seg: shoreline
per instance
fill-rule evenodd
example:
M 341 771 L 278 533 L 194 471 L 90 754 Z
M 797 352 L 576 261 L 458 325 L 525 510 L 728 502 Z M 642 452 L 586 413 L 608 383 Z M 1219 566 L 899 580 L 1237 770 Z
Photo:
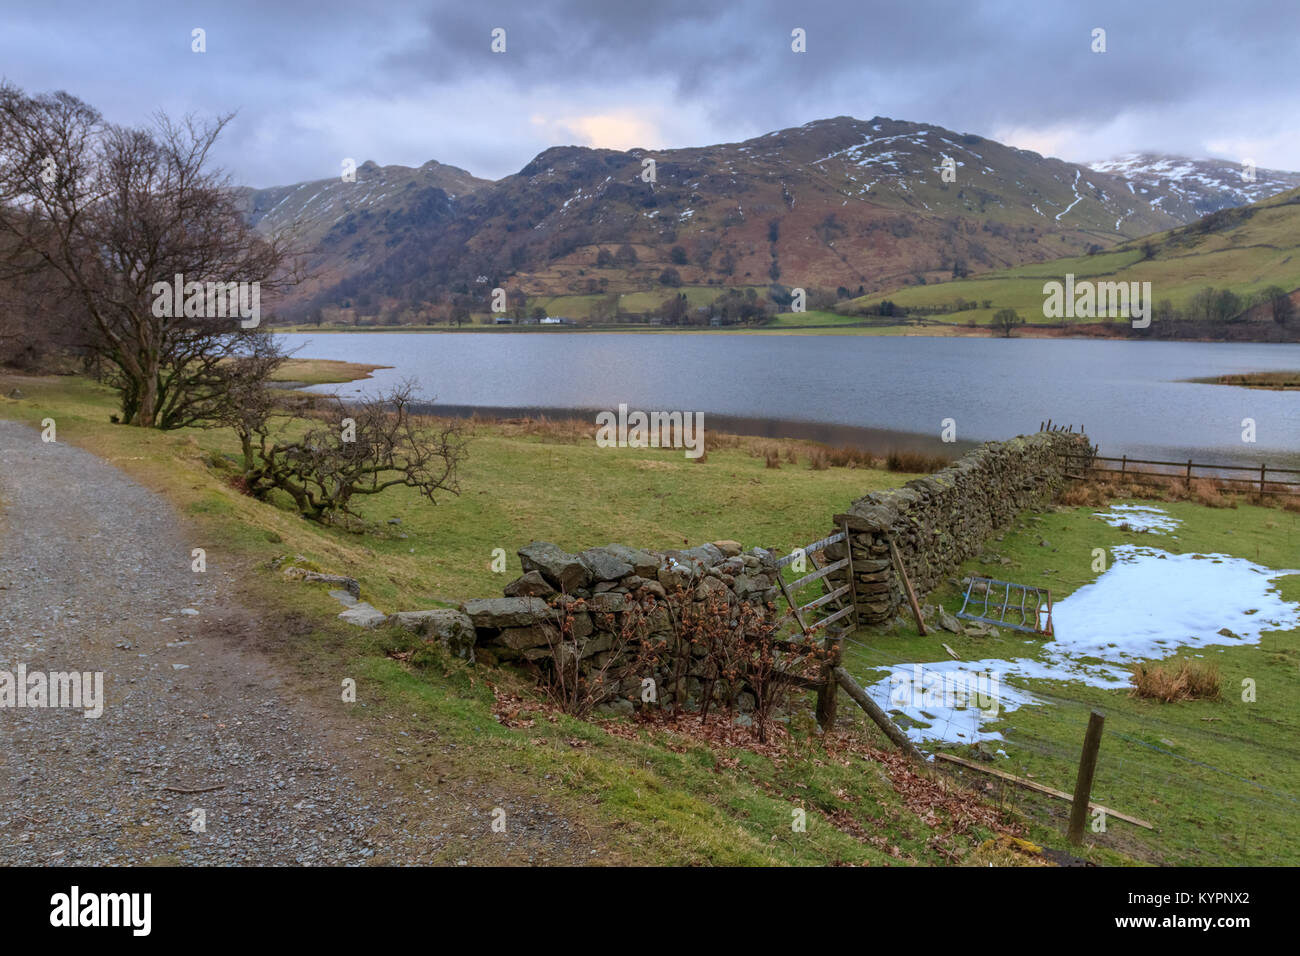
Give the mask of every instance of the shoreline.
M 591 326 L 546 327 L 509 325 L 472 327 L 418 326 L 329 326 L 297 325 L 269 328 L 278 334 L 338 334 L 395 333 L 492 335 L 507 334 L 558 335 L 569 334 L 732 335 L 957 338 L 1004 339 L 986 328 L 940 324 L 929 325 L 855 325 L 837 324 L 802 326 L 735 327 Z M 1128 336 L 1111 331 L 1110 327 L 1094 325 L 1074 327 L 1052 326 L 1021 326 L 1011 338 L 1052 339 L 1135 342 L 1189 342 L 1214 344 L 1296 345 L 1300 340 L 1278 341 L 1259 338 L 1227 339 L 1193 335 L 1164 338 Z
M 717 434 L 754 439 L 805 441 L 829 448 L 858 451 L 880 456 L 895 452 L 908 452 L 957 458 L 986 441 L 1004 441 L 1015 435 L 978 439 L 963 439 L 947 443 L 934 434 L 810 420 L 739 416 L 704 411 L 706 426 Z M 417 412 L 433 416 L 502 422 L 532 420 L 594 424 L 598 408 L 528 405 L 496 406 L 431 403 L 415 404 Z M 1189 453 L 1208 464 L 1237 465 L 1238 460 L 1216 448 L 1192 449 L 1168 448 L 1161 446 L 1114 446 L 1101 447 L 1098 454 L 1178 460 Z M 1266 464 L 1280 468 L 1300 467 L 1300 451 L 1277 450 Z M 315 388 L 330 384 L 347 384 L 341 381 L 306 385 L 299 383 L 276 383 L 277 387 Z M 317 363 L 362 367 L 357 363 L 314 358 Z M 371 377 L 368 373 L 346 381 L 359 381 Z M 333 393 L 320 391 L 306 394 L 328 395 Z M 1252 459 L 1255 469 L 1260 462 Z

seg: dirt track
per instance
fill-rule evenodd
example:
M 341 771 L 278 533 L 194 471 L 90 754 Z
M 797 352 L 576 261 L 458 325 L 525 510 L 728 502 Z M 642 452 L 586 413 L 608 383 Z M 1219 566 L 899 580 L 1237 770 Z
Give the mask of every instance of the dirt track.
M 0 420 L 0 670 L 104 672 L 103 716 L 88 720 L 79 709 L 0 707 L 0 865 L 177 863 L 202 865 L 341 864 L 592 862 L 592 847 L 568 822 L 542 805 L 458 780 L 431 787 L 427 768 L 393 769 L 389 741 L 374 738 L 364 725 L 330 713 L 321 701 L 302 701 L 271 658 L 256 648 L 259 619 L 228 596 L 238 594 L 237 583 L 210 558 L 206 574 L 191 570 L 191 540 L 165 500 L 93 455 L 68 445 L 43 443 L 36 429 Z M 505 807 L 511 826 L 506 834 L 492 834 L 488 823 L 493 806 Z M 192 832 L 192 809 L 206 812 L 206 832 Z

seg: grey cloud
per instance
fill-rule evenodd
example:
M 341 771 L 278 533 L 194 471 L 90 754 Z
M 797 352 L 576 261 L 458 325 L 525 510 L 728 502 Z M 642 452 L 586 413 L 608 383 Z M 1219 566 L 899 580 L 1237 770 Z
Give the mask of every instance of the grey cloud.
M 1269 128 L 1300 106 L 1300 59 L 1295 55 L 1300 9 L 1289 0 L 1219 4 L 1193 0 L 1110 0 L 1088 4 L 1026 0 L 964 4 L 933 0 L 902 3 L 670 0 L 640 3 L 599 0 L 347 3 L 336 0 L 279 4 L 242 1 L 180 10 L 164 3 L 26 5 L 7 12 L 0 53 L 7 79 L 32 90 L 64 88 L 96 105 L 115 121 L 144 122 L 153 111 L 216 113 L 240 110 L 219 157 L 237 179 L 259 186 L 333 174 L 340 156 L 413 164 L 434 158 L 491 178 L 515 171 L 551 142 L 555 124 L 532 122 L 608 112 L 645 113 L 664 140 L 641 145 L 663 147 L 733 140 L 834 115 L 887 115 L 989 135 L 1008 129 L 1057 132 L 1067 159 L 1088 160 L 1110 142 L 1102 129 L 1125 135 L 1108 150 L 1206 151 L 1208 142 L 1268 140 L 1262 164 L 1300 169 L 1300 135 Z M 208 30 L 208 54 L 191 55 L 187 38 L 193 25 Z M 489 52 L 490 30 L 507 29 L 508 54 Z M 790 53 L 790 29 L 807 30 L 808 54 Z M 1093 27 L 1107 29 L 1108 53 L 1088 51 Z

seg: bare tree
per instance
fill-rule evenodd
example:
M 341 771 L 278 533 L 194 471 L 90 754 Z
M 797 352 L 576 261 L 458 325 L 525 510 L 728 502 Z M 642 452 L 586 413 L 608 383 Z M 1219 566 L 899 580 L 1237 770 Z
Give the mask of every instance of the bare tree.
M 304 517 L 321 522 L 345 514 L 357 516 L 352 507 L 354 497 L 374 495 L 394 486 L 412 487 L 434 504 L 437 491 L 459 494 L 457 468 L 466 455 L 467 440 L 460 422 L 428 420 L 414 414 L 415 392 L 412 383 L 351 407 L 335 399 L 320 424 L 307 426 L 264 385 L 270 369 L 285 359 L 270 341 L 230 363 L 229 401 L 223 409 L 224 420 L 239 435 L 243 457 L 242 481 L 248 493 L 261 498 L 276 490 L 286 493 Z
M 226 308 L 226 297 L 244 282 L 260 294 L 273 293 L 293 280 L 285 268 L 291 259 L 282 239 L 261 239 L 249 229 L 226 177 L 207 168 L 209 153 L 231 116 L 201 124 L 189 117 L 179 124 L 160 114 L 150 130 L 108 125 L 92 107 L 64 92 L 32 97 L 7 84 L 0 84 L 0 238 L 4 238 L 0 275 L 29 275 L 39 270 L 85 313 L 90 332 L 86 345 L 101 360 L 106 381 L 119 391 L 123 420 L 134 425 L 163 428 L 214 424 L 223 405 L 224 363 L 239 354 L 252 330 Z M 160 309 L 160 289 L 178 282 L 185 300 Z
M 1279 325 L 1286 326 L 1294 316 L 1296 310 L 1289 293 L 1281 287 L 1274 285 L 1265 289 L 1261 294 L 1261 298 L 1269 307 L 1273 320 Z

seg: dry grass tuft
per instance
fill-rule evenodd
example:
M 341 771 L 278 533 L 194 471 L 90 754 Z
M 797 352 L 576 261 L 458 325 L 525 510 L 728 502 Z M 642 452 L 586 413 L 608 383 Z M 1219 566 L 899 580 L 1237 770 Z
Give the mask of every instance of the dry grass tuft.
M 1133 685 L 1130 696 L 1158 700 L 1166 703 L 1189 700 L 1218 700 L 1221 696 L 1221 680 L 1218 665 L 1204 662 L 1184 659 L 1177 662 L 1134 665 L 1130 679 Z
M 933 473 L 947 467 L 951 462 L 947 457 L 906 450 L 894 450 L 889 453 L 886 459 L 886 466 L 889 471 L 923 474 Z

